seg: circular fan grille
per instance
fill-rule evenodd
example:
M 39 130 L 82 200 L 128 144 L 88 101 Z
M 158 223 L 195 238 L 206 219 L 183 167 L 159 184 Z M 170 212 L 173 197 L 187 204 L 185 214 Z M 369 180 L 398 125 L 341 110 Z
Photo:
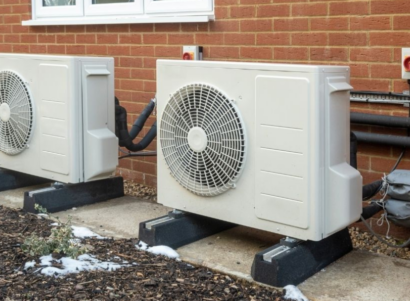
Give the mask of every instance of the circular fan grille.
M 165 160 L 174 178 L 184 187 L 195 194 L 203 196 L 214 196 L 220 194 L 233 187 L 240 175 L 244 165 L 245 157 L 245 129 L 238 110 L 234 104 L 226 96 L 216 89 L 207 85 L 199 84 L 191 84 L 182 88 L 172 95 L 164 110 L 160 126 L 160 141 Z
M 14 155 L 23 151 L 26 147 L 32 131 L 33 115 L 33 108 L 31 99 L 27 88 L 22 79 L 12 71 L 1 71 L 0 74 L 0 151 L 10 155 Z

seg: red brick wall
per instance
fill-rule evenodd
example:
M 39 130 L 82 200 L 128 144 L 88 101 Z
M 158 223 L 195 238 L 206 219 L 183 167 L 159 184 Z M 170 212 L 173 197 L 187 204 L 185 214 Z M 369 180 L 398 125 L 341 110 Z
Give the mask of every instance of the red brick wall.
M 134 119 L 155 92 L 155 62 L 157 58 L 180 58 L 182 44 L 195 44 L 204 46 L 204 59 L 209 60 L 226 60 L 349 65 L 351 69 L 352 83 L 355 89 L 362 89 L 400 92 L 407 87 L 400 74 L 401 47 L 410 47 L 410 6 L 408 0 L 336 1 L 310 0 L 215 0 L 216 22 L 189 24 L 153 24 L 22 27 L 20 22 L 31 18 L 30 0 L 0 0 L 0 52 L 114 56 L 116 66 L 116 94 L 130 114 L 130 120 Z M 399 149 L 360 144 L 359 165 L 366 182 L 377 178 L 390 169 L 399 153 Z M 121 160 L 119 171 L 126 178 L 150 185 L 156 185 L 156 172 L 155 157 L 138 159 Z M 391 105 L 364 105 L 352 104 L 353 109 L 357 111 L 396 115 L 408 114 L 403 107 Z M 391 132 L 389 130 L 365 127 L 355 127 L 369 131 Z M 410 168 L 410 154 L 400 167 Z M 152 125 L 153 118 L 147 124 Z

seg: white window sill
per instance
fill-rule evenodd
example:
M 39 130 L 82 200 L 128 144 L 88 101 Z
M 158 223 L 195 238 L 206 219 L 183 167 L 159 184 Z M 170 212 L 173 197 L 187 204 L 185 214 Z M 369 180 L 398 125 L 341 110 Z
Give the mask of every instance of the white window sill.
M 94 17 L 50 18 L 44 18 L 33 20 L 22 21 L 22 26 L 36 26 L 59 25 L 85 25 L 108 24 L 125 24 L 148 23 L 189 23 L 208 22 L 214 19 L 214 15 L 195 15 L 165 16 L 167 15 L 157 16 L 142 15 L 130 17 L 131 16 L 119 16 L 111 17 L 107 16 L 101 17 Z

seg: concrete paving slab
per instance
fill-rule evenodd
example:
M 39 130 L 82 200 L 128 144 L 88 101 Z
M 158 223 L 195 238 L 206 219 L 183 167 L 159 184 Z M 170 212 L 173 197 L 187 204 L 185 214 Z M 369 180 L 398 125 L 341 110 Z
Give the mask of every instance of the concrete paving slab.
M 402 260 L 361 251 L 353 251 L 310 278 L 299 286 L 302 291 L 310 300 L 319 301 L 337 301 L 341 300 L 354 301 L 395 301 L 410 300 L 408 289 L 410 285 L 410 261 Z M 221 233 L 214 235 L 178 249 L 182 259 L 251 281 L 250 270 L 255 253 L 278 242 L 281 236 L 275 234 L 244 227 L 237 227 Z M 137 199 L 127 196 L 122 198 L 52 214 L 54 217 L 59 216 L 63 221 L 72 216 L 73 225 L 86 226 L 100 235 L 119 238 L 137 238 L 139 223 L 153 218 L 165 215 L 170 209 L 158 204 Z M 16 208 L 22 208 L 24 192 L 34 188 L 33 187 L 0 192 L 0 205 Z
M 312 301 L 386 301 L 399 301 L 410 300 L 410 261 L 384 256 L 367 252 L 354 250 L 342 258 L 307 280 L 298 286 L 301 291 Z
M 80 225 L 86 227 L 103 236 L 118 238 L 134 238 L 138 237 L 138 231 L 140 222 L 166 215 L 171 209 L 158 204 L 134 198 L 129 196 L 119 198 L 74 209 L 51 214 L 52 216 L 58 218 L 62 221 L 67 221 L 69 216 L 71 216 L 73 225 Z
M 277 243 L 283 236 L 242 226 L 238 226 L 229 230 L 219 233 L 182 247 L 178 249 L 178 253 L 185 259 L 190 261 L 197 262 L 208 267 L 221 269 L 234 271 L 240 273 L 244 276 L 249 276 L 253 260 L 255 254 Z
M 20 188 L 13 190 L 4 191 L 0 192 L 0 205 L 3 205 L 12 208 L 23 208 L 24 194 L 27 191 L 35 190 L 50 186 L 50 184 L 44 184 L 40 185 L 32 186 L 28 187 Z

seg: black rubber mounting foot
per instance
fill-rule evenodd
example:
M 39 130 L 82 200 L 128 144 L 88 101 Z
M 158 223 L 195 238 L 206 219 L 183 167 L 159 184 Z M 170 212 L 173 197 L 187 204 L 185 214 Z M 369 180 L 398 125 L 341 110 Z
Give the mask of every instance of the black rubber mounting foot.
M 91 204 L 97 203 L 124 196 L 124 192 L 123 177 L 115 177 L 106 179 L 84 183 L 68 185 L 58 185 L 34 191 L 25 192 L 23 210 L 27 212 L 37 213 L 33 205 L 37 204 L 47 209 L 47 211 L 51 213 Z
M 4 191 L 14 189 L 42 184 L 49 182 L 53 182 L 51 180 L 38 177 L 4 169 L 0 169 L 0 191 Z
M 237 225 L 231 223 L 194 214 L 186 213 L 178 211 L 172 211 L 167 215 L 140 223 L 139 228 L 139 239 L 151 246 L 161 245 L 165 245 L 175 249 L 185 245 L 209 236 L 231 228 Z
M 256 254 L 252 266 L 251 274 L 254 280 L 266 284 L 277 287 L 283 287 L 290 284 L 297 285 L 325 267 L 351 251 L 352 245 L 348 229 L 344 229 L 318 242 L 310 241 L 303 241 L 295 245 L 286 250 L 284 242 L 277 244 Z M 269 252 L 274 256 L 269 259 Z M 274 255 L 276 250 L 277 255 Z

